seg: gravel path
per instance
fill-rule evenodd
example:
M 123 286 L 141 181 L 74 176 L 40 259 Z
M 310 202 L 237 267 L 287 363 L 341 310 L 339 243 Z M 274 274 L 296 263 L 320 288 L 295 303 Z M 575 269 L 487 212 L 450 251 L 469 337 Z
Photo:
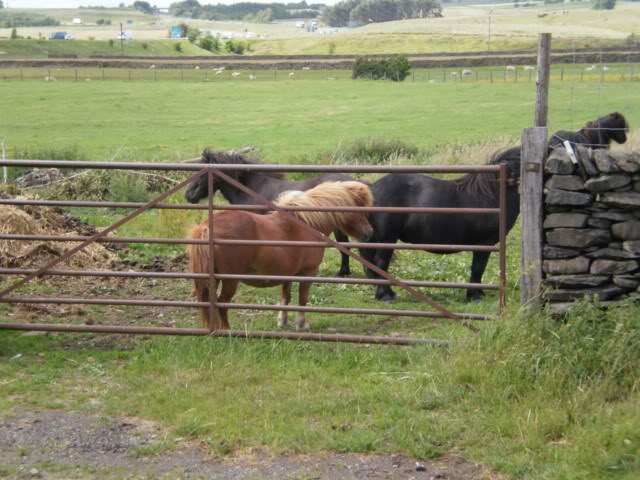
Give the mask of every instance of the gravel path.
M 79 413 L 59 411 L 16 411 L 12 415 L 0 417 L 0 478 L 38 478 L 57 479 L 96 478 L 105 479 L 180 478 L 185 479 L 208 478 L 228 480 L 254 479 L 355 480 L 363 479 L 468 480 L 497 478 L 482 466 L 468 462 L 459 457 L 449 456 L 434 462 L 421 462 L 399 455 L 363 455 L 351 454 L 275 455 L 260 449 L 220 458 L 211 456 L 200 446 L 186 443 L 160 453 L 148 455 L 163 438 L 163 430 L 154 423 L 138 419 L 124 418 L 106 418 Z

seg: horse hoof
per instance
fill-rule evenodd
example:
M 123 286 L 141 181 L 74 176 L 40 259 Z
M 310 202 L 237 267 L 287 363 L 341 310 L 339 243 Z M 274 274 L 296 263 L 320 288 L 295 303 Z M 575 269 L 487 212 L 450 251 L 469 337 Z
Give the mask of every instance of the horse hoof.
M 476 293 L 472 294 L 468 294 L 466 300 L 469 302 L 479 302 L 483 300 L 484 294 L 482 293 Z

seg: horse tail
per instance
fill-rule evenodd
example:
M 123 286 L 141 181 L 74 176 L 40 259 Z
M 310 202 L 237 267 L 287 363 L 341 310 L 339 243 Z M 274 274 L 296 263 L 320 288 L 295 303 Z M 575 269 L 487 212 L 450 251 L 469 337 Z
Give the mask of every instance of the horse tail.
M 188 246 L 187 250 L 188 262 L 188 268 L 191 273 L 209 273 L 209 246 L 204 244 L 193 244 Z M 217 282 L 214 281 L 214 289 L 211 293 L 209 279 L 200 279 L 198 278 L 194 280 L 194 294 L 198 302 L 209 302 L 212 295 L 216 296 L 217 288 Z M 214 325 L 220 318 L 216 314 L 214 319 L 210 319 L 210 311 L 209 307 L 202 307 L 201 310 L 203 326 L 210 329 L 219 329 L 221 325 Z M 208 239 L 208 225 L 204 222 L 191 230 L 189 237 L 192 239 Z

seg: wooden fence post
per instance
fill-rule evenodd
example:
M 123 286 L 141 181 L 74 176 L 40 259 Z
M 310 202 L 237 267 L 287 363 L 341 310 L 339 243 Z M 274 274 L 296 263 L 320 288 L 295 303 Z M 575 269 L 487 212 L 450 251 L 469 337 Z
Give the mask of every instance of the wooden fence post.
M 547 127 L 537 127 L 524 129 L 522 137 L 520 191 L 520 211 L 522 238 L 520 291 L 521 291 L 521 305 L 534 304 L 539 300 L 542 278 L 543 208 L 543 170 L 547 149 Z
M 541 33 L 539 36 L 537 65 L 537 91 L 535 113 L 534 122 L 534 126 L 539 127 L 547 126 L 548 108 L 549 75 L 550 73 L 550 57 L 551 33 Z

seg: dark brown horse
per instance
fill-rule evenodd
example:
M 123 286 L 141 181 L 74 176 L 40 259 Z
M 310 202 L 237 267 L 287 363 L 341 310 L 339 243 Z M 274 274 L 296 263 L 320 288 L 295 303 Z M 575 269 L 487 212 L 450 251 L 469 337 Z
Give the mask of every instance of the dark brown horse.
M 549 141 L 549 149 L 554 148 L 562 145 L 565 140 L 569 141 L 574 148 L 576 144 L 581 144 L 594 149 L 602 149 L 609 148 L 612 141 L 621 144 L 626 143 L 629 125 L 624 116 L 618 112 L 614 112 L 587 123 L 583 128 L 576 132 L 561 130 L 554 133 Z
M 321 237 L 318 232 L 327 235 L 338 229 L 358 239 L 366 240 L 372 235 L 373 230 L 367 219 L 367 214 L 362 212 L 321 212 L 309 211 L 283 212 L 277 211 L 262 215 L 244 211 L 224 211 L 213 215 L 214 239 L 251 240 L 317 241 Z M 292 276 L 316 276 L 324 254 L 324 247 L 277 246 L 245 246 L 216 244 L 214 248 L 214 267 L 216 273 Z M 368 185 L 354 181 L 323 183 L 305 192 L 296 191 L 283 193 L 275 203 L 284 207 L 370 207 L 374 201 Z M 209 245 L 199 244 L 188 246 L 189 270 L 195 273 L 209 273 Z M 215 309 L 213 319 L 208 308 L 202 308 L 202 317 L 204 325 L 213 330 L 230 328 L 226 308 Z M 288 305 L 291 295 L 291 282 L 263 280 L 242 281 L 256 287 L 268 287 L 282 285 L 282 305 Z M 230 302 L 238 288 L 239 280 L 223 279 L 220 293 L 216 300 L 221 303 Z M 218 291 L 209 292 L 209 279 L 195 279 L 195 291 L 198 301 L 209 301 L 210 295 L 216 295 Z M 209 235 L 208 218 L 192 230 L 190 238 L 207 239 Z M 299 305 L 306 305 L 309 295 L 310 283 L 301 281 L 299 289 Z M 304 312 L 298 312 L 296 328 L 305 328 Z M 279 326 L 285 326 L 288 320 L 287 311 L 281 311 L 279 315 Z

